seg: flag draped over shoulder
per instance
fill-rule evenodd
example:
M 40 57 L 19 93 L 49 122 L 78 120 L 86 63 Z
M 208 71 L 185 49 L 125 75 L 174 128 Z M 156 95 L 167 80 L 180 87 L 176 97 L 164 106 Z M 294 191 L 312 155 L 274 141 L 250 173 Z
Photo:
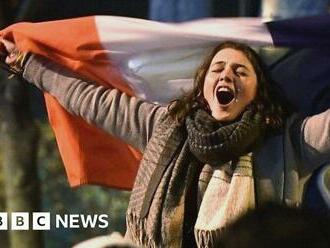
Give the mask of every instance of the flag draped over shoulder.
M 302 18 L 295 20 L 280 21 L 264 24 L 260 18 L 214 18 L 178 24 L 168 24 L 132 18 L 108 16 L 92 16 L 87 17 L 39 23 L 21 23 L 15 24 L 1 31 L 0 36 L 15 41 L 19 49 L 42 55 L 78 73 L 81 77 L 109 87 L 114 87 L 131 95 L 137 95 L 153 101 L 166 102 L 174 97 L 190 83 L 193 72 L 200 61 L 205 49 L 200 52 L 199 48 L 206 48 L 214 46 L 222 40 L 235 40 L 255 46 L 272 45 L 307 46 L 330 46 L 329 32 L 320 32 L 329 26 L 330 21 L 329 17 Z M 66 112 L 52 96 L 45 94 L 47 110 L 50 122 L 55 134 L 61 156 L 63 160 L 71 187 L 89 183 L 124 189 L 130 189 L 133 184 L 141 154 L 137 151 L 120 140 L 107 134 L 95 127 L 89 125 L 79 118 Z

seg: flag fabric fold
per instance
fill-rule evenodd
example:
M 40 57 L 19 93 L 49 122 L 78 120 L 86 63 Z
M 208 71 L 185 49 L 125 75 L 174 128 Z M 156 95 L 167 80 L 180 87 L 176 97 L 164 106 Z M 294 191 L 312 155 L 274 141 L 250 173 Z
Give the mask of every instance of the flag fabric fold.
M 295 46 L 313 46 L 311 36 L 319 26 L 329 27 L 330 21 L 329 16 L 288 20 L 284 23 L 280 21 L 264 24 L 261 18 L 213 18 L 177 24 L 168 24 L 133 18 L 108 16 L 91 16 L 79 18 L 37 23 L 21 23 L 15 24 L 1 31 L 0 36 L 15 42 L 20 50 L 35 53 L 46 57 L 64 66 L 77 73 L 80 77 L 108 87 L 114 87 L 131 95 L 137 95 L 156 102 L 166 102 L 178 96 L 178 92 L 186 91 L 191 85 L 191 80 L 193 72 L 200 62 L 206 50 L 224 40 L 234 40 L 246 43 L 253 46 L 278 45 Z M 45 94 L 48 116 L 56 137 L 60 153 L 64 163 L 71 187 L 86 184 L 96 184 L 123 189 L 131 189 L 138 167 L 138 163 L 141 157 L 140 153 L 117 138 L 111 136 L 96 128 L 89 125 L 79 118 L 71 115 L 62 108 L 53 97 Z M 326 30 L 316 38 L 325 46 L 329 46 L 328 32 Z M 296 26 L 299 30 L 303 22 L 308 23 L 308 32 L 294 31 Z M 147 61 L 155 60 L 159 61 L 150 66 Z M 160 79 L 153 82 L 149 80 Z

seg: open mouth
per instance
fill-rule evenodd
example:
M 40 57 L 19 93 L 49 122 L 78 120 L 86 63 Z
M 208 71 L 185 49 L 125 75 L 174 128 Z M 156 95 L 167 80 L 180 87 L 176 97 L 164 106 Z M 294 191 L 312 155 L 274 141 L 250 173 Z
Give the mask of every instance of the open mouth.
M 227 105 L 232 102 L 235 98 L 235 92 L 230 88 L 225 86 L 221 86 L 217 89 L 216 94 L 216 95 L 218 102 L 222 105 Z

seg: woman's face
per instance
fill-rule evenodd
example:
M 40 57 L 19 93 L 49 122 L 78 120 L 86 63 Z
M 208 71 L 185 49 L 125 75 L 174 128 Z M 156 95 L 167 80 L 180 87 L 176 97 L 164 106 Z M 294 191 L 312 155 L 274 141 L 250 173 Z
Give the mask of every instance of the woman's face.
M 241 51 L 230 48 L 226 48 L 221 50 L 214 56 L 212 60 L 204 81 L 203 93 L 211 111 L 212 116 L 217 120 L 226 122 L 234 120 L 240 115 L 256 96 L 257 86 L 257 77 L 254 69 L 251 63 L 245 55 Z

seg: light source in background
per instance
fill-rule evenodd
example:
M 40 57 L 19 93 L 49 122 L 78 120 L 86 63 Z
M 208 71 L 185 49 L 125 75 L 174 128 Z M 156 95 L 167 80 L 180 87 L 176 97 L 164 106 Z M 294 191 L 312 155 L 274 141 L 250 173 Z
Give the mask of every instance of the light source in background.
M 284 19 L 295 17 L 309 16 L 316 15 L 329 14 L 329 4 L 328 0 L 312 0 L 314 1 L 306 0 L 294 0 L 296 1 L 288 0 L 263 0 L 261 8 L 261 14 L 265 21 L 269 21 L 273 20 Z

